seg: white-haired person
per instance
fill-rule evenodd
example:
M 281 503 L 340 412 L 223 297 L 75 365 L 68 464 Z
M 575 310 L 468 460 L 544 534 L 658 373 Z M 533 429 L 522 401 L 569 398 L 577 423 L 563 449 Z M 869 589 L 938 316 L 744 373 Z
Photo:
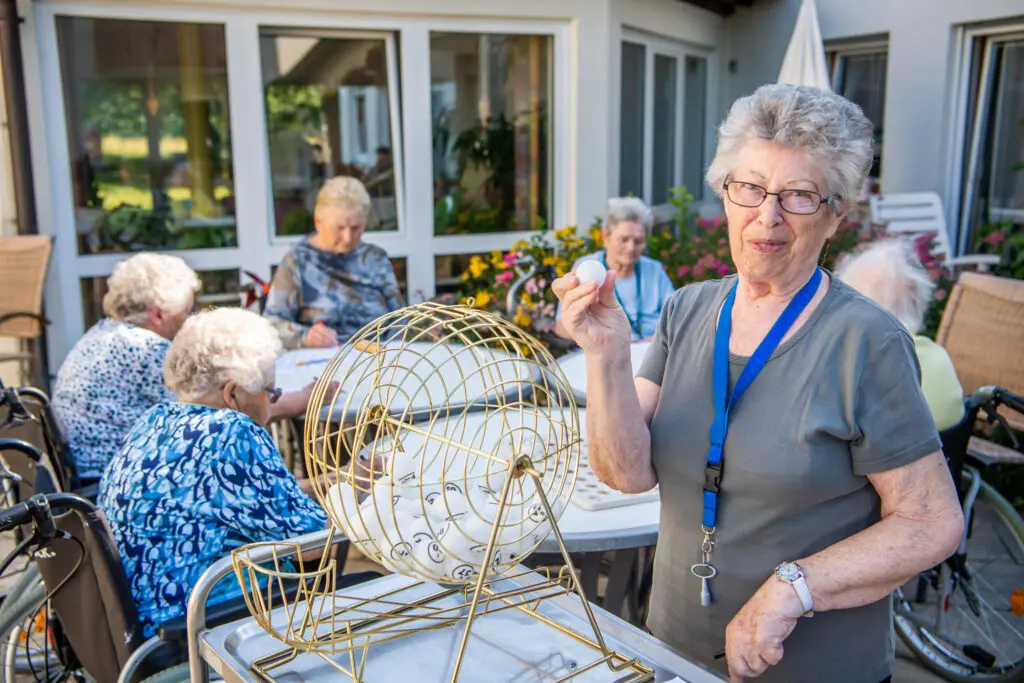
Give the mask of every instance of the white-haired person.
M 631 339 L 635 341 L 648 340 L 653 336 L 664 304 L 675 290 L 661 262 L 643 255 L 652 221 L 652 213 L 643 201 L 633 196 L 609 199 L 601 230 L 604 249 L 578 259 L 572 267 L 573 273 L 584 262 L 594 260 L 601 262 L 605 268 L 615 272 L 615 295 L 629 322 Z M 562 323 L 562 305 L 560 301 L 556 313 L 555 333 L 567 339 L 572 337 Z
M 269 321 L 241 308 L 224 308 L 196 314 L 185 322 L 166 355 L 164 371 L 167 386 L 178 398 L 178 402 L 164 402 L 148 409 L 131 430 L 102 478 L 98 503 L 110 523 L 146 637 L 152 636 L 161 623 L 184 614 L 189 593 L 204 570 L 233 549 L 247 543 L 280 540 L 325 528 L 328 517 L 284 465 L 281 455 L 265 428 L 281 390 L 275 388 L 274 363 L 282 345 Z M 237 581 L 230 579 L 216 586 L 209 602 L 219 602 L 240 595 Z
M 940 431 L 953 427 L 962 420 L 964 413 L 964 394 L 951 359 L 945 349 L 926 336 L 919 334 L 932 299 L 935 285 L 910 245 L 902 239 L 885 239 L 871 243 L 842 259 L 837 267 L 837 277 L 888 311 L 912 334 L 921 373 L 921 387 L 937 427 Z
M 825 245 L 858 197 L 873 157 L 873 128 L 859 107 L 835 93 L 810 87 L 769 84 L 734 102 L 719 132 L 717 154 L 707 170 L 707 182 L 724 200 L 731 252 L 738 274 L 681 288 L 667 301 L 654 338 L 635 381 L 629 353 L 630 324 L 613 291 L 614 279 L 582 284 L 571 273 L 552 284 L 564 307 L 562 322 L 585 354 L 587 366 L 587 426 L 590 464 L 603 482 L 620 491 L 639 492 L 660 486 L 661 520 L 647 627 L 658 637 L 709 668 L 727 671 L 734 682 L 754 677 L 773 683 L 877 683 L 890 680 L 893 662 L 892 590 L 950 556 L 962 537 L 963 517 L 933 419 L 923 395 L 910 332 L 885 311 L 817 266 Z
M 128 431 L 145 411 L 162 401 L 173 400 L 173 392 L 164 384 L 163 363 L 172 340 L 195 309 L 200 282 L 195 272 L 179 257 L 152 253 L 139 253 L 117 264 L 107 282 L 108 290 L 103 299 L 105 317 L 88 330 L 67 355 L 58 372 L 53 391 L 54 408 L 63 424 L 79 476 L 84 486 L 97 482 Z M 305 411 L 311 388 L 288 394 L 275 406 L 275 417 L 293 416 Z
M 361 182 L 353 177 L 338 176 L 326 181 L 318 193 L 314 214 L 315 233 L 298 242 L 284 258 L 274 275 L 264 314 L 278 330 L 285 348 L 315 347 L 320 348 L 331 347 L 346 341 L 367 323 L 405 305 L 386 250 L 362 241 L 371 207 L 370 196 Z

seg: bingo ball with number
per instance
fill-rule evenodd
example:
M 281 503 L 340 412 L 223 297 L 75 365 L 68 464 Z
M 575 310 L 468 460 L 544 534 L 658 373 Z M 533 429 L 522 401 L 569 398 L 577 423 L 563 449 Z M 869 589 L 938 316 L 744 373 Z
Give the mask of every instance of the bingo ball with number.
M 319 379 L 307 415 L 307 439 L 312 433 L 310 419 L 319 424 L 305 448 L 309 475 L 334 474 L 339 482 L 326 490 L 314 489 L 331 520 L 364 554 L 394 572 L 444 584 L 474 583 L 481 573 L 498 574 L 518 564 L 546 538 L 570 499 L 579 466 L 581 445 L 579 418 L 568 382 L 543 345 L 521 329 L 495 315 L 465 305 L 449 306 L 427 303 L 389 313 L 360 331 L 338 354 L 347 361 L 332 363 Z M 350 451 L 357 447 L 373 479 L 353 475 L 347 464 Z M 540 489 L 524 470 L 525 456 L 539 475 Z M 336 381 L 341 391 L 328 397 L 327 386 Z M 493 547 L 490 563 L 483 562 L 492 537 Z

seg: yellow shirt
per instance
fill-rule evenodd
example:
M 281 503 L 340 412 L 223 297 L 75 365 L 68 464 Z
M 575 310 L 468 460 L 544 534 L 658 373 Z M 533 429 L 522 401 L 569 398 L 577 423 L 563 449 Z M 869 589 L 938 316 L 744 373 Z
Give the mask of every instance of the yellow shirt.
M 922 389 L 938 430 L 942 431 L 959 423 L 964 414 L 964 395 L 951 359 L 945 349 L 926 337 L 915 334 L 914 338 L 917 355 L 921 369 Z

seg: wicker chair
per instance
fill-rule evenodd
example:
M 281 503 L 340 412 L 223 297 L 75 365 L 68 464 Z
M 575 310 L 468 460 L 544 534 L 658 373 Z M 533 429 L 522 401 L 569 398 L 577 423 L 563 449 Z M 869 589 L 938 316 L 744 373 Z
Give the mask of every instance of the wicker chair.
M 49 375 L 42 340 L 44 326 L 49 323 L 43 316 L 43 294 L 52 245 L 51 238 L 37 235 L 0 236 L 0 336 L 19 340 L 22 347 L 19 352 L 0 354 L 0 362 L 19 362 L 25 379 L 48 391 Z M 31 373 L 26 372 L 26 365 L 31 365 Z
M 969 395 L 982 386 L 995 385 L 1024 396 L 1024 281 L 963 271 L 952 291 L 935 340 L 949 353 L 964 391 Z M 1024 455 L 974 437 L 968 450 L 997 461 L 1024 463 Z M 1012 428 L 1024 431 L 1024 418 L 1010 410 L 1003 414 Z

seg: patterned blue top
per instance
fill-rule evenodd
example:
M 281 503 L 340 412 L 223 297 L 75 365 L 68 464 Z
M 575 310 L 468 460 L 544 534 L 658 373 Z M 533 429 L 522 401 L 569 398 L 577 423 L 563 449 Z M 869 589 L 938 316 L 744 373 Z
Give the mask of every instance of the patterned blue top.
M 335 331 L 340 342 L 344 343 L 363 326 L 379 317 L 405 305 L 387 252 L 373 244 L 361 243 L 351 253 L 339 254 L 323 251 L 313 246 L 307 238 L 296 244 L 284 258 L 275 272 L 264 315 L 274 324 L 286 349 L 303 347 L 306 332 L 315 323 L 322 322 Z
M 98 503 L 109 521 L 147 638 L 153 635 L 160 624 L 185 613 L 189 593 L 203 572 L 233 549 L 247 543 L 280 540 L 325 528 L 328 519 L 322 509 L 300 489 L 297 481 L 287 469 L 268 432 L 239 411 L 182 403 L 163 403 L 150 409 L 130 432 L 102 478 Z M 237 580 L 230 575 L 215 587 L 207 604 L 241 596 Z
M 80 478 L 99 478 L 107 464 L 121 447 L 124 437 L 146 410 L 158 403 L 176 399 L 164 383 L 163 363 L 171 342 L 152 331 L 107 317 L 94 325 L 75 345 L 65 359 L 57 375 L 53 393 L 53 406 L 64 427 Z
M 638 321 L 638 304 L 636 300 L 636 276 L 641 276 L 641 290 L 642 304 L 639 308 L 639 325 L 641 334 L 631 327 L 631 341 L 639 341 L 653 336 L 664 304 L 675 290 L 674 286 L 665 271 L 660 261 L 641 255 L 632 277 L 616 280 L 615 288 L 624 309 L 631 321 Z M 579 258 L 572 267 L 573 272 L 585 261 L 595 260 L 600 261 L 604 258 L 604 249 Z M 560 319 L 562 312 L 561 302 L 559 302 L 555 318 Z

